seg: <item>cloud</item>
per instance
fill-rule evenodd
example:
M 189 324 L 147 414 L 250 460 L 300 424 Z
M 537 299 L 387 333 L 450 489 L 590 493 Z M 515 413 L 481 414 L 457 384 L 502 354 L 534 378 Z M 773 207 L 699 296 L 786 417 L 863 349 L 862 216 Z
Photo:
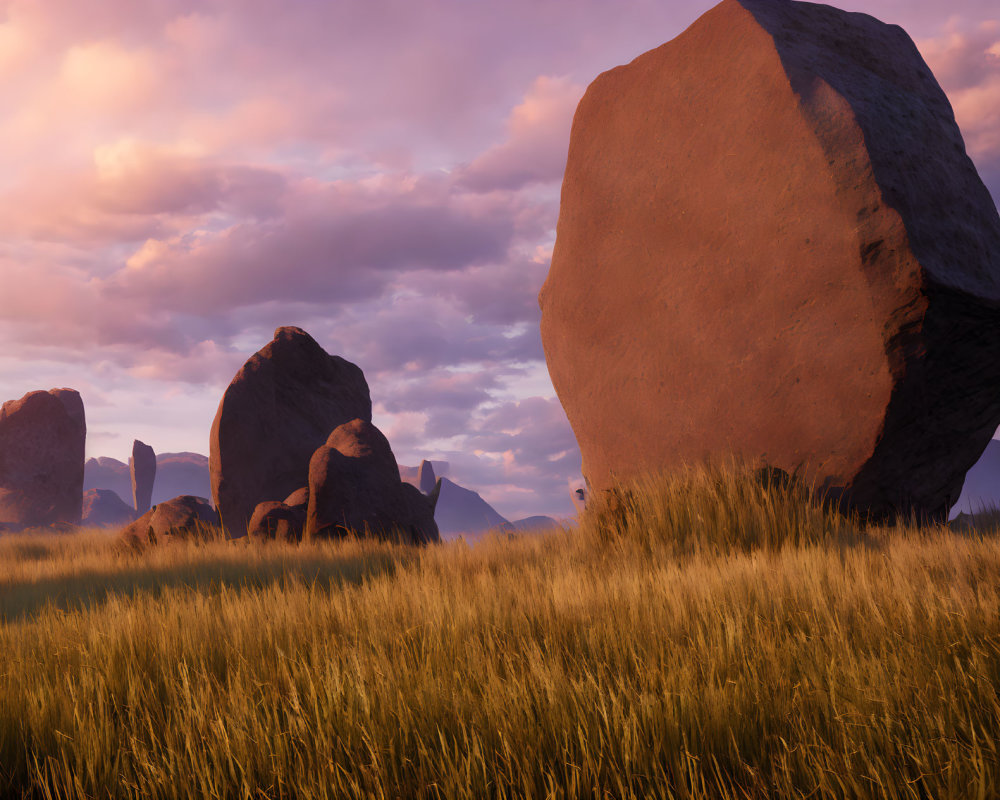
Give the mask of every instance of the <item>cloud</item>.
M 570 123 L 585 88 L 565 77 L 540 76 L 535 80 L 521 103 L 514 108 L 507 122 L 507 139 L 503 144 L 490 148 L 463 170 L 460 179 L 463 184 L 475 190 L 516 189 L 535 182 L 550 182 L 560 180 L 565 167 L 569 141 Z

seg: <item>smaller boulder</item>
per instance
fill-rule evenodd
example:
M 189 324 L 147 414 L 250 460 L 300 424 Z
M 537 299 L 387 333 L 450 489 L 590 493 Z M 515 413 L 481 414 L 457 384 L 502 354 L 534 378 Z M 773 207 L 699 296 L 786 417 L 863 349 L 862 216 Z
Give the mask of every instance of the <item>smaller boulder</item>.
M 297 507 L 301 506 L 303 509 L 307 509 L 309 498 L 309 489 L 307 485 L 291 493 L 283 502 L 286 506 L 293 507 Z
M 306 506 L 302 505 L 291 506 L 285 503 L 273 501 L 268 501 L 257 504 L 248 526 L 248 535 L 253 538 L 265 540 L 276 540 L 294 543 L 301 542 L 306 520 Z
M 140 546 L 146 544 L 166 544 L 176 540 L 199 538 L 207 538 L 211 528 L 219 527 L 219 516 L 207 499 L 188 495 L 183 495 L 152 507 L 147 513 L 123 529 L 121 536 L 126 543 Z
M 91 489 L 83 493 L 83 506 L 82 527 L 119 527 L 133 522 L 137 516 L 133 508 L 127 505 L 113 490 L 105 489 Z
M 385 538 L 401 535 L 404 542 L 416 544 L 440 540 L 434 517 L 433 505 L 416 487 L 402 482 L 395 458 L 384 435 L 371 422 L 358 418 L 339 426 L 329 435 L 326 444 L 317 449 L 310 460 L 309 475 L 309 498 L 305 538 L 339 538 L 351 532 Z

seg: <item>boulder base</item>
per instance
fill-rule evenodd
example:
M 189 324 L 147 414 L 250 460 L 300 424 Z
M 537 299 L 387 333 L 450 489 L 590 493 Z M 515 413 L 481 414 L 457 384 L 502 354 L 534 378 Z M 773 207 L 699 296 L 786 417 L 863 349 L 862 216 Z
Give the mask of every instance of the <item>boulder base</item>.
M 265 540 L 275 540 L 298 544 L 302 539 L 306 516 L 306 508 L 302 506 L 292 506 L 276 501 L 267 501 L 259 504 L 255 509 L 248 526 L 248 535 L 253 538 Z
M 434 505 L 415 486 L 402 482 L 394 455 L 384 435 L 367 420 L 356 419 L 336 428 L 329 436 L 325 444 L 313 454 L 309 467 L 309 492 L 306 538 L 337 538 L 351 533 L 386 538 L 401 537 L 403 541 L 416 544 L 438 541 L 440 537 L 434 518 Z
M 947 99 L 905 31 L 868 16 L 787 0 L 724 0 L 676 39 L 596 78 L 581 101 L 574 119 L 552 264 L 540 296 L 542 337 L 550 375 L 581 447 L 584 475 L 594 491 L 644 472 L 733 455 L 798 473 L 878 518 L 902 511 L 943 516 L 959 494 L 964 476 L 1000 423 L 1000 226 L 995 206 L 968 156 Z

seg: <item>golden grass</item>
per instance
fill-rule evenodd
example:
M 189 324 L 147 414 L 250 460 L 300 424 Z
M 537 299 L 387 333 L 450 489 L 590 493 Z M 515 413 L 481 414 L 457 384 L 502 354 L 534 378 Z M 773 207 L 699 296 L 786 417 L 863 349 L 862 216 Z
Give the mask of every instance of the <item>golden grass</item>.
M 299 547 L 212 542 L 126 553 L 103 536 L 0 538 L 0 793 L 16 797 L 477 797 L 990 798 L 1000 793 L 1000 537 L 900 525 L 866 532 L 810 502 L 802 489 L 764 486 L 727 468 L 695 471 L 626 489 L 567 533 L 415 548 L 351 541 Z

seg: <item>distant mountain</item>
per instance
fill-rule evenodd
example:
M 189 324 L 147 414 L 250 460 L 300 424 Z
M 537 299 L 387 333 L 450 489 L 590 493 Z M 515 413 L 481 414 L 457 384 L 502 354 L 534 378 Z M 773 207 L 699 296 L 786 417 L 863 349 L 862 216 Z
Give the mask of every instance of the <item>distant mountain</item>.
M 207 456 L 188 452 L 156 454 L 157 469 L 153 487 L 152 504 L 157 504 L 181 495 L 192 495 L 211 499 L 211 491 Z M 101 457 L 86 460 L 84 471 L 84 491 L 92 489 L 110 489 L 127 503 L 131 503 L 132 493 L 128 465 L 113 458 Z
M 985 508 L 993 506 L 1000 507 L 1000 441 L 993 439 L 988 444 L 980 459 L 967 473 L 960 497 L 949 515 L 953 518 L 960 513 L 974 514 Z
M 478 493 L 460 486 L 446 478 L 441 478 L 441 489 L 435 512 L 435 519 L 442 537 L 461 534 L 480 535 L 490 529 L 510 523 L 482 498 Z
M 157 504 L 181 495 L 191 495 L 211 499 L 211 488 L 208 457 L 200 454 L 187 452 L 157 454 L 157 469 L 153 490 L 152 503 Z
M 509 530 L 517 532 L 528 531 L 535 531 L 539 532 L 544 531 L 560 529 L 562 526 L 558 521 L 550 517 L 542 515 L 536 515 L 513 521 L 508 523 Z
M 116 459 L 107 457 L 89 458 L 85 463 L 83 488 L 84 492 L 95 489 L 111 490 L 121 499 L 130 505 L 132 494 L 128 465 Z
M 447 478 L 441 477 L 441 490 L 435 510 L 435 520 L 443 538 L 454 538 L 461 534 L 477 536 L 493 528 L 511 524 L 491 506 L 477 493 L 461 486 Z M 398 466 L 402 480 L 420 488 L 420 467 Z M 448 462 L 423 462 L 432 466 L 439 475 L 449 468 Z M 425 481 L 428 470 L 425 465 Z

